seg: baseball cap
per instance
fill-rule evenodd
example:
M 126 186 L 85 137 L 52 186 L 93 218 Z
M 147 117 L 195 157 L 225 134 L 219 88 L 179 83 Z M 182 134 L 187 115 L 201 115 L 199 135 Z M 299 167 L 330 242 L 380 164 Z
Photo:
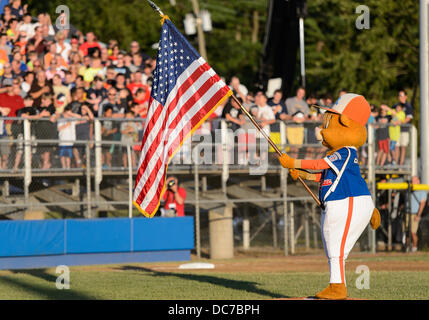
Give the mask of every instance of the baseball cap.
M 334 104 L 331 108 L 315 105 L 313 106 L 330 112 L 345 115 L 351 119 L 364 126 L 365 126 L 370 116 L 371 112 L 371 108 L 369 104 L 365 98 L 361 95 L 350 93 L 348 93 L 341 96 Z

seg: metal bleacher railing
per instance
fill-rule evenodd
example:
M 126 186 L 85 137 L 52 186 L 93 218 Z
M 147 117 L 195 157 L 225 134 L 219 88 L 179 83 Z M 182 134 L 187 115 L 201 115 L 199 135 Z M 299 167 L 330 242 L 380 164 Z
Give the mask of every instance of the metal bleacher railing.
M 143 123 L 141 119 L 97 118 L 92 121 L 77 119 L 68 119 L 53 123 L 46 119 L 34 120 L 19 118 L 0 118 L 0 133 L 4 127 L 7 134 L 0 137 L 0 182 L 1 186 L 0 210 L 6 218 L 11 218 L 18 212 L 14 219 L 23 218 L 22 212 L 26 210 L 59 211 L 65 209 L 77 213 L 76 217 L 95 218 L 99 210 L 127 209 L 129 218 L 135 213 L 132 203 L 132 193 L 140 155 L 139 147 L 143 133 Z M 193 206 L 198 213 L 201 206 L 217 203 L 233 203 L 237 204 L 255 201 L 255 198 L 231 198 L 227 196 L 228 181 L 232 175 L 239 175 L 245 180 L 247 175 L 261 177 L 262 188 L 267 179 L 279 180 L 280 190 L 275 197 L 257 199 L 259 204 L 267 201 L 283 203 L 285 220 L 288 211 L 294 210 L 286 204 L 313 201 L 307 194 L 297 197 L 287 197 L 287 171 L 280 167 L 276 154 L 253 128 L 234 128 L 224 120 L 217 119 L 196 132 L 173 158 L 168 169 L 168 174 L 194 176 L 188 186 L 195 196 L 187 199 L 187 204 Z M 270 137 L 281 150 L 302 158 L 321 158 L 327 150 L 315 139 L 315 129 L 321 122 L 309 122 L 298 124 L 291 122 L 278 121 L 270 127 Z M 376 174 L 395 174 L 411 176 L 417 173 L 417 133 L 414 126 L 404 125 L 410 132 L 410 142 L 406 152 L 406 160 L 402 166 L 376 167 L 376 156 L 378 148 L 376 137 L 380 126 L 371 124 L 368 128 L 368 143 L 360 149 L 361 167 L 372 192 L 376 192 Z M 219 177 L 220 189 L 225 196 L 214 199 L 201 198 L 199 191 L 208 188 L 199 182 L 204 175 Z M 59 135 L 59 127 L 68 121 L 75 124 L 71 139 L 66 135 Z M 52 130 L 48 134 L 42 130 Z

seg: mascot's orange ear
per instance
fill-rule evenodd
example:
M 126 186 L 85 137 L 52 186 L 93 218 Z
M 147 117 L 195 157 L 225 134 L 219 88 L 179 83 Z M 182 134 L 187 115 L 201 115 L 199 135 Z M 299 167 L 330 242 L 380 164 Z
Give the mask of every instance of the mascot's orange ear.
M 340 114 L 339 119 L 340 124 L 346 127 L 350 127 L 352 123 L 350 118 L 345 115 L 341 115 Z

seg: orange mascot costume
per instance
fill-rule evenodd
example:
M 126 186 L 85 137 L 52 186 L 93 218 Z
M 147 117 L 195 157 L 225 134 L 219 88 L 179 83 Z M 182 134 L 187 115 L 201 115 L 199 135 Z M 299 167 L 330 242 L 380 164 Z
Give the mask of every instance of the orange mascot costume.
M 330 273 L 330 285 L 315 296 L 319 299 L 345 299 L 347 295 L 345 276 L 345 260 L 356 242 L 366 227 L 370 222 L 373 229 L 379 228 L 380 220 L 380 215 L 373 202 L 365 180 L 361 176 L 357 155 L 357 149 L 365 143 L 367 137 L 366 124 L 370 115 L 370 106 L 363 96 L 349 93 L 342 96 L 338 99 L 332 108 L 325 108 L 320 136 L 323 145 L 329 148 L 325 158 L 314 160 L 294 159 L 285 154 L 278 158 L 283 167 L 291 169 L 290 173 L 294 180 L 300 178 L 320 182 L 319 191 L 319 198 L 323 206 L 321 228 L 322 237 L 325 253 L 329 261 Z M 311 173 L 298 169 L 316 170 L 316 173 Z

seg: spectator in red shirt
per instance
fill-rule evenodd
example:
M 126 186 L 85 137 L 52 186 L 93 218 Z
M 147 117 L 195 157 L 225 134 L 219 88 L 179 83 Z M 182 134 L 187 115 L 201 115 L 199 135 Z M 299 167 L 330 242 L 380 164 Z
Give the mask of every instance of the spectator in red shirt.
M 99 44 L 96 40 L 96 38 L 93 32 L 88 32 L 86 35 L 86 40 L 81 46 L 80 44 L 79 50 L 81 51 L 84 56 L 91 55 L 94 50 L 94 48 L 98 48 L 98 50 L 101 50 L 101 48 Z
M 3 93 L 0 94 L 0 106 L 4 108 L 10 109 L 10 112 L 8 114 L 9 117 L 16 117 L 16 112 L 24 107 L 24 103 L 23 99 L 20 95 L 21 90 L 20 87 L 20 83 L 19 79 L 13 79 L 13 81 L 12 85 L 7 87 L 7 92 Z M 11 121 L 7 122 L 11 123 Z
M 141 71 L 136 71 L 133 75 L 132 77 L 133 81 L 127 85 L 127 87 L 131 92 L 132 93 L 134 98 L 136 97 L 136 93 L 139 88 L 144 88 L 146 93 L 145 100 L 146 101 L 150 100 L 149 99 L 150 94 L 149 87 L 146 85 L 142 83 L 142 75 Z
M 164 204 L 164 210 L 161 211 L 161 215 L 169 217 L 177 216 L 178 217 L 184 217 L 184 206 L 186 198 L 186 190 L 178 185 L 178 179 L 174 176 L 167 179 L 166 184 L 167 189 L 163 196 Z

